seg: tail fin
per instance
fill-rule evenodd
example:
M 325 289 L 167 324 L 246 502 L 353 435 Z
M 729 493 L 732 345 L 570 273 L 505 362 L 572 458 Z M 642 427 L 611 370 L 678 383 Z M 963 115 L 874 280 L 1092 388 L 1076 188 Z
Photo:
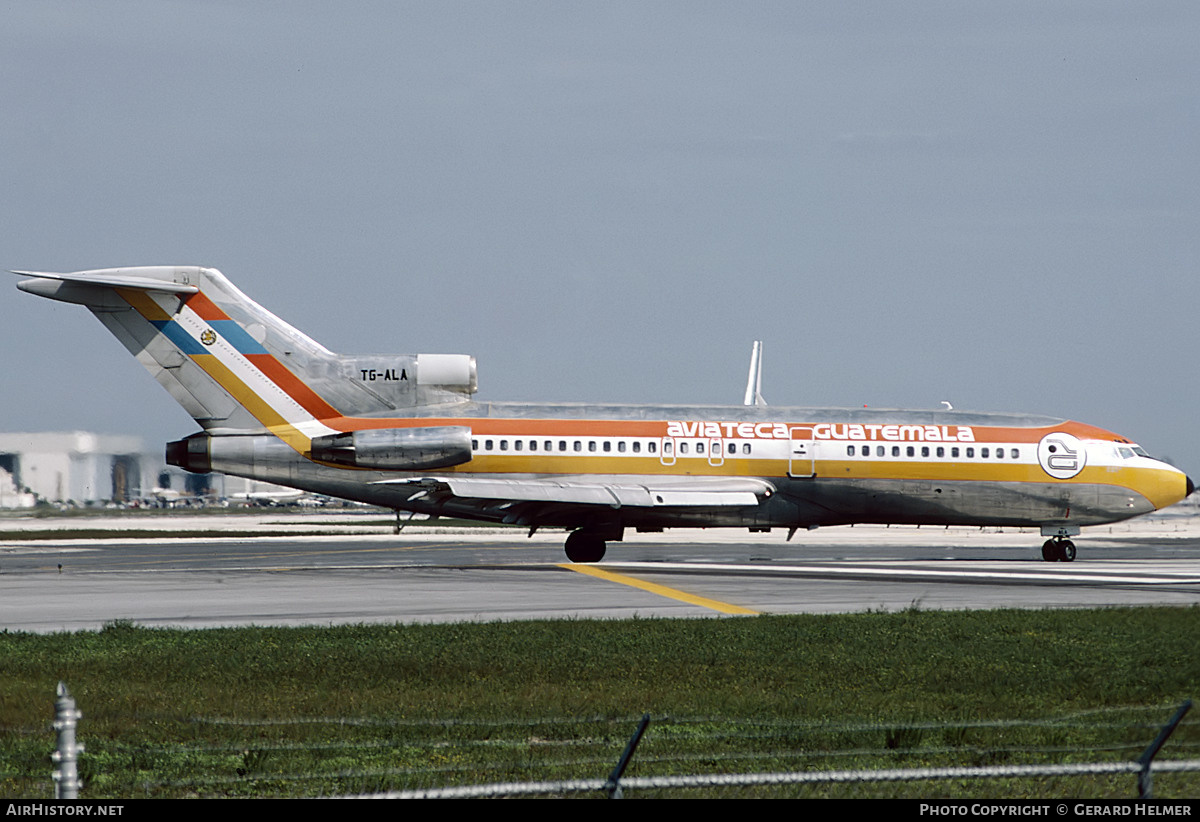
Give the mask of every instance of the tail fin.
M 355 427 L 347 417 L 395 414 L 419 406 L 466 401 L 477 385 L 474 358 L 463 355 L 388 355 L 344 356 L 335 354 L 249 299 L 216 269 L 196 267 L 143 267 L 82 271 L 69 274 L 17 271 L 30 278 L 16 284 L 24 292 L 88 307 L 205 430 L 214 435 L 269 430 L 303 453 L 308 450 L 312 438 Z

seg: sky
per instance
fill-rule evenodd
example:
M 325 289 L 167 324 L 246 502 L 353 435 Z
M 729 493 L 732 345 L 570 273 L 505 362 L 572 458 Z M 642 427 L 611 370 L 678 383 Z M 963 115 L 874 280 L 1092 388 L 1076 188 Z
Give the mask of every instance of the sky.
M 189 264 L 217 267 L 254 299 L 330 348 L 344 353 L 468 353 L 478 358 L 480 400 L 740 404 L 753 340 L 765 341 L 763 393 L 770 404 L 934 408 L 1040 413 L 1076 419 L 1119 432 L 1194 474 L 1200 470 L 1195 319 L 1200 293 L 1200 8 L 1195 2 L 384 2 L 285 2 L 9 0 L 0 17 L 0 269 L 67 271 L 128 265 Z M 77 430 L 143 435 L 150 445 L 189 434 L 197 427 L 84 308 L 33 298 L 10 285 L 0 292 L 0 431 Z

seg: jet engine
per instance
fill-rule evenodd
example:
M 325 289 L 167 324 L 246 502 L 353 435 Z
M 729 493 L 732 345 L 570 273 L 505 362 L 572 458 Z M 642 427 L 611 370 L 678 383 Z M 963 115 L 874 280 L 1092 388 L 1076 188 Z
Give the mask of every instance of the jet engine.
M 398 471 L 418 471 L 450 467 L 468 462 L 471 458 L 471 428 L 463 426 L 443 426 L 362 430 L 313 438 L 311 455 L 314 460 L 354 467 Z

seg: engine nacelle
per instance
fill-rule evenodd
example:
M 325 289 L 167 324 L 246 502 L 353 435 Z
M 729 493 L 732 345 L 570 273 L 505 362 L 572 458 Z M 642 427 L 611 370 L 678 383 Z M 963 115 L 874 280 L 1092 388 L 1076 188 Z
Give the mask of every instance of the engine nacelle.
M 463 426 L 443 426 L 362 430 L 318 437 L 313 440 L 311 455 L 314 460 L 354 467 L 398 471 L 418 471 L 449 467 L 466 463 L 472 458 L 471 443 L 471 428 Z
M 208 473 L 212 471 L 212 466 L 210 448 L 210 437 L 204 433 L 197 433 L 183 439 L 167 443 L 165 450 L 165 460 L 168 465 L 176 466 L 193 473 Z

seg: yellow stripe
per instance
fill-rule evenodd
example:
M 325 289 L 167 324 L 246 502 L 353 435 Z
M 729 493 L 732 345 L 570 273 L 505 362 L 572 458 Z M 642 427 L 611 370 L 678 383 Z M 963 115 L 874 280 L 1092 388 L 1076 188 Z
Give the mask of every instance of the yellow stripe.
M 171 321 L 171 317 L 150 295 L 143 291 L 131 289 L 117 288 L 116 292 L 148 321 Z
M 1053 479 L 1036 463 L 990 461 L 928 460 L 898 458 L 890 460 L 817 460 L 816 479 L 866 479 L 900 481 L 1041 483 L 1059 485 L 1089 484 L 1116 485 L 1140 492 L 1160 507 L 1183 498 L 1185 479 L 1178 472 L 1156 469 L 1130 469 L 1111 466 L 1087 466 L 1077 476 L 1064 480 Z M 596 474 L 629 477 L 630 481 L 667 477 L 748 477 L 772 479 L 787 477 L 788 463 L 786 459 L 762 459 L 730 458 L 721 466 L 711 466 L 701 459 L 680 459 L 670 466 L 653 457 L 640 456 L 566 455 L 535 453 L 497 455 L 477 452 L 469 463 L 449 469 L 448 473 L 481 474 Z
M 626 585 L 668 598 L 711 609 L 726 614 L 749 615 L 757 615 L 758 612 L 738 606 L 690 594 L 671 588 L 648 582 L 632 577 L 603 570 L 594 566 L 579 564 L 562 564 L 558 567 L 599 578 Z
M 301 454 L 311 451 L 311 439 L 299 431 L 264 400 L 255 393 L 214 355 L 193 355 L 192 360 L 214 379 L 218 384 L 274 434 Z

